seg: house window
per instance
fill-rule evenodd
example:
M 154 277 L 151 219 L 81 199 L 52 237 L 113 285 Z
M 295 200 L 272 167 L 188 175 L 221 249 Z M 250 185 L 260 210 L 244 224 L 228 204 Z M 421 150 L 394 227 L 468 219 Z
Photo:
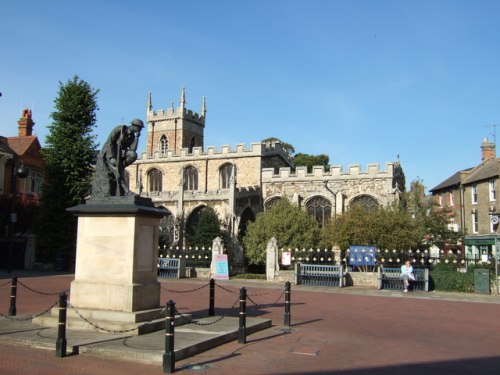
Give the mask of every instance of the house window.
M 475 209 L 472 213 L 472 232 L 475 234 L 479 233 L 478 232 L 478 213 Z
M 496 193 L 495 180 L 491 180 L 490 182 L 489 180 L 489 199 L 491 202 L 496 201 Z
M 168 140 L 166 136 L 164 135 L 160 138 L 159 145 L 159 149 L 161 154 L 163 155 L 167 153 L 168 147 Z
M 500 221 L 498 215 L 491 215 L 490 218 L 490 232 L 492 233 L 496 233 L 498 229 Z
M 185 191 L 194 191 L 198 190 L 198 173 L 197 169 L 192 166 L 190 166 L 184 169 L 184 184 L 183 186 Z
M 438 198 L 438 204 L 441 209 L 443 206 L 443 202 L 442 202 L 443 200 L 442 195 L 439 195 Z
M 149 190 L 151 192 L 161 192 L 162 190 L 162 172 L 159 170 L 155 168 L 148 172 Z
M 471 203 L 473 204 L 477 204 L 477 185 L 473 185 L 471 188 Z
M 41 192 L 42 178 L 42 174 L 41 172 L 30 169 L 28 169 L 28 174 L 25 181 L 25 193 L 30 194 L 36 194 Z
M 234 169 L 234 176 L 236 179 L 236 167 L 232 164 L 227 163 L 222 166 L 219 170 L 220 182 L 220 188 L 223 189 L 227 189 L 230 187 L 231 179 Z
M 454 194 L 453 192 L 449 192 L 449 207 L 453 207 L 454 205 Z

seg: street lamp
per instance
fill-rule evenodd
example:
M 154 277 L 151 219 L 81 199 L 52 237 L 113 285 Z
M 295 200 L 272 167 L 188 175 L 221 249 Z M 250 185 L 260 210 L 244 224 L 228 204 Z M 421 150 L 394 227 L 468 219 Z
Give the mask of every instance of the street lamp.
M 8 262 L 8 267 L 7 271 L 10 275 L 12 268 L 12 260 L 14 245 L 14 236 L 15 228 L 17 221 L 16 205 L 17 193 L 17 178 L 27 178 L 27 170 L 22 163 L 18 167 L 17 164 L 19 158 L 15 154 L 12 159 L 13 161 L 12 167 L 11 186 L 11 192 L 12 196 L 11 201 L 11 210 L 9 232 L 9 239 Z

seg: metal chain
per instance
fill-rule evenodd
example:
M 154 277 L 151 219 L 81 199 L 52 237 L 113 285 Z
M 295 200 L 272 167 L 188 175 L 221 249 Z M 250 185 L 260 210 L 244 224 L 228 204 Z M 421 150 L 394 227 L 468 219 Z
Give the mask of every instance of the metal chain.
M 218 287 L 225 291 L 235 294 L 240 294 L 236 291 L 233 291 L 222 286 L 218 284 L 214 284 Z
M 227 315 L 223 315 L 213 321 L 208 323 L 204 323 L 196 322 L 191 321 L 191 325 L 192 324 L 200 326 L 207 326 L 215 324 L 219 322 L 224 319 Z M 231 309 L 232 309 L 237 305 L 239 301 L 239 297 L 238 297 L 230 308 Z M 181 316 L 182 317 L 186 317 L 188 316 L 181 313 L 176 309 L 175 308 L 175 313 Z
M 209 285 L 209 283 L 206 284 L 200 287 L 190 290 L 183 291 L 179 291 L 167 289 L 163 287 L 160 286 L 162 290 L 164 290 L 173 293 L 188 293 L 197 291 L 202 289 Z
M 48 308 L 42 312 L 37 314 L 32 315 L 28 317 L 22 318 L 14 317 L 2 314 L 0 314 L 1 317 L 4 317 L 10 320 L 17 321 L 26 321 L 40 316 L 43 315 L 49 311 L 55 306 L 57 305 L 59 301 L 57 301 Z
M 0 288 L 12 282 L 10 281 L 12 280 L 9 280 L 3 284 L 0 285 Z
M 270 304 L 272 305 L 277 304 L 281 299 L 285 293 L 285 290 L 282 291 L 282 292 L 275 301 Z M 257 303 L 249 296 L 247 294 L 247 299 L 255 305 L 257 309 L 260 309 L 261 306 Z M 270 293 L 265 293 L 268 294 Z
M 99 330 L 109 333 L 117 334 L 128 333 L 139 329 L 148 325 L 152 323 L 152 321 L 157 319 L 161 317 L 162 313 L 164 312 L 166 308 L 162 310 L 154 317 L 148 321 L 136 327 L 130 329 L 124 330 L 113 330 L 101 327 L 98 325 L 92 322 L 86 318 L 72 305 L 71 305 L 68 300 L 68 306 L 74 310 L 80 318 L 90 325 Z
M 65 293 L 69 291 L 69 289 L 67 289 L 61 292 L 49 293 L 36 290 L 26 285 L 19 280 L 18 279 L 18 284 L 19 284 L 29 290 L 36 293 L 43 295 L 58 295 L 62 293 Z

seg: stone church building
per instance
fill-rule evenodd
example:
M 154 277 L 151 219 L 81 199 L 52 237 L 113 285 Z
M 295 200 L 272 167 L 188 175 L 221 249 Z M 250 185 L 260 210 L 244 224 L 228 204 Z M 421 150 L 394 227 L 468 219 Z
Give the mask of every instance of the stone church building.
M 219 148 L 204 146 L 204 134 L 206 123 L 206 103 L 203 97 L 200 114 L 186 108 L 185 89 L 181 91 L 180 104 L 176 109 L 173 104 L 167 109 L 154 110 L 150 93 L 147 106 L 147 133 L 142 135 L 147 138 L 146 151 L 127 169 L 131 191 L 152 199 L 156 206 L 162 206 L 169 212 L 162 222 L 162 237 L 159 241 L 169 245 L 180 246 L 189 245 L 189 237 L 197 224 L 201 210 L 208 206 L 213 208 L 236 243 L 239 235 L 244 234 L 248 221 L 253 221 L 258 213 L 264 211 L 278 199 L 286 197 L 315 217 L 319 225 L 323 225 L 336 215 L 341 214 L 353 204 L 362 204 L 368 209 L 380 205 L 386 206 L 399 200 L 405 185 L 405 178 L 399 161 L 386 163 L 382 169 L 378 164 L 369 164 L 365 170 L 358 165 L 350 165 L 345 171 L 342 166 L 332 165 L 328 172 L 321 166 L 315 167 L 309 172 L 306 167 L 295 167 L 292 158 L 284 151 L 279 143 L 253 143 L 248 147 L 242 144 L 232 147 L 224 145 Z M 235 259 L 242 257 L 234 253 Z

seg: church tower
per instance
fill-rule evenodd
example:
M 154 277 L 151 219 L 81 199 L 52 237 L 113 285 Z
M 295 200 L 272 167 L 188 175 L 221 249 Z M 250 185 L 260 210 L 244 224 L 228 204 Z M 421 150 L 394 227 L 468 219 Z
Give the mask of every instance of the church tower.
M 181 94 L 178 107 L 174 108 L 173 101 L 168 109 L 155 111 L 153 109 L 151 93 L 149 94 L 147 106 L 147 146 L 146 151 L 148 156 L 153 156 L 157 151 L 161 156 L 171 150 L 175 154 L 179 154 L 182 148 L 188 149 L 190 154 L 194 147 L 204 147 L 204 132 L 206 112 L 206 101 L 204 96 L 202 100 L 201 114 L 196 113 L 186 108 L 186 99 L 185 88 L 183 88 Z

